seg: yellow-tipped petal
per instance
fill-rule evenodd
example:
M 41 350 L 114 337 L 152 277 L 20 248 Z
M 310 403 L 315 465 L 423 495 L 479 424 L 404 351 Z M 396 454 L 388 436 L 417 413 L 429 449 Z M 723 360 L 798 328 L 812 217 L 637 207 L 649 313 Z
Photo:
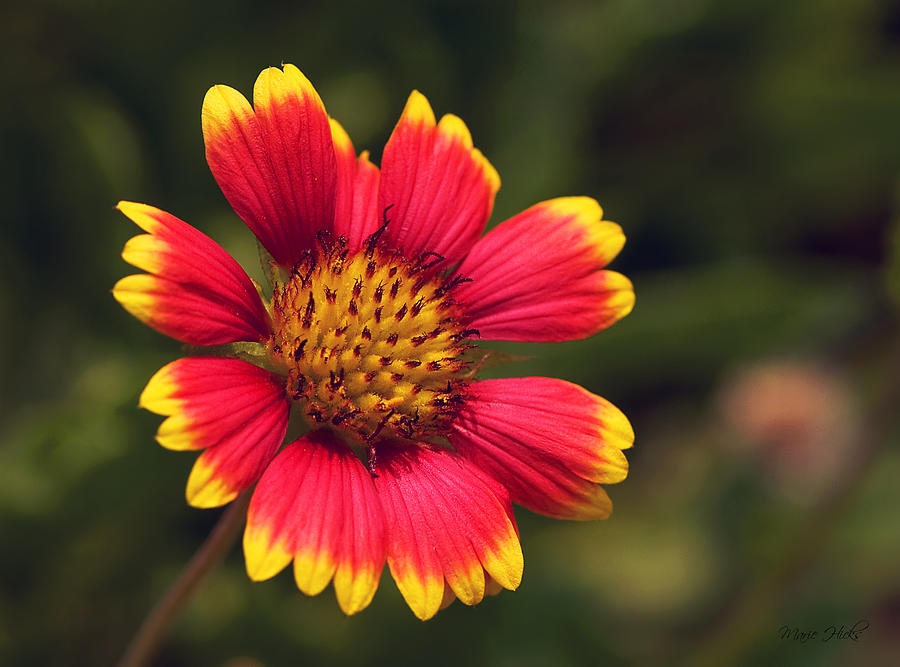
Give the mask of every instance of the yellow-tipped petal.
M 237 497 L 238 491 L 230 486 L 222 476 L 217 474 L 216 469 L 212 466 L 208 465 L 204 459 L 204 455 L 201 455 L 194 464 L 188 480 L 186 491 L 186 499 L 191 506 L 199 508 L 211 508 L 223 505 Z

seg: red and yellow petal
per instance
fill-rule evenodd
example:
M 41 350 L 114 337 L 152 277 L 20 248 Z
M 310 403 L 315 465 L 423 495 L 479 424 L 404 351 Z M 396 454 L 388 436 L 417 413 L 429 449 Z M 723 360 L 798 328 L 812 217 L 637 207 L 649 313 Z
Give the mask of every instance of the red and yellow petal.
M 504 489 L 475 469 L 460 456 L 450 451 L 432 447 L 385 443 L 379 446 L 375 484 L 385 514 L 388 546 L 387 563 L 401 593 L 417 617 L 425 621 L 453 599 L 450 592 L 467 605 L 479 603 L 486 592 L 486 573 L 505 589 L 516 589 L 521 581 L 523 560 L 517 532 Z
M 357 157 L 349 136 L 336 120 L 331 119 L 332 133 L 337 161 L 338 180 L 335 206 L 334 233 L 346 237 L 351 255 L 361 249 L 367 237 L 375 231 L 381 223 L 378 211 L 378 190 L 380 175 L 378 168 L 370 162 L 367 150 Z
M 248 575 L 255 580 L 263 580 L 275 575 L 293 560 L 295 579 L 299 589 L 310 596 L 320 593 L 333 578 L 337 600 L 345 613 L 352 614 L 366 607 L 376 591 L 385 558 L 384 524 L 380 505 L 369 473 L 351 450 L 326 431 L 314 431 L 284 448 L 266 470 L 253 493 L 244 536 L 244 549 Z
M 439 253 L 450 265 L 462 258 L 480 236 L 491 213 L 500 181 L 496 171 L 473 144 L 470 133 L 461 119 L 452 115 L 445 115 L 438 124 L 426 98 L 417 91 L 413 91 L 394 130 L 385 147 L 382 162 L 378 210 L 385 211 L 390 222 L 384 236 L 392 247 L 400 248 L 408 258 L 425 252 Z
M 596 201 L 587 197 L 566 197 L 543 202 L 502 223 L 477 242 L 457 271 L 472 280 L 459 286 L 457 296 L 484 340 L 561 341 L 583 338 L 609 326 L 629 313 L 634 305 L 634 292 L 630 281 L 619 273 L 602 270 L 622 248 L 625 238 L 619 225 L 602 219 L 602 210 Z
M 335 213 L 334 217 L 335 223 L 335 233 L 340 234 L 337 227 L 339 221 L 347 226 L 352 215 L 353 195 L 353 187 L 356 173 L 357 159 L 356 153 L 349 135 L 335 119 L 331 118 L 330 123 L 336 162 L 337 177 L 336 184 Z
M 259 75 L 254 87 L 252 108 L 242 94 L 228 86 L 216 85 L 209 90 L 203 102 L 202 123 L 207 160 L 214 177 L 234 210 L 249 227 L 274 258 L 284 267 L 292 267 L 304 249 L 312 247 L 317 231 L 331 229 L 334 215 L 337 168 L 330 124 L 323 103 L 309 80 L 294 65 L 284 65 L 284 69 L 268 68 Z
M 129 263 L 150 273 L 127 276 L 114 285 L 113 295 L 126 310 L 151 327 L 182 342 L 198 345 L 218 345 L 241 341 L 263 341 L 269 336 L 270 319 L 255 287 L 238 263 L 220 246 L 207 236 L 174 216 L 152 206 L 130 202 L 120 202 L 117 208 L 148 233 L 134 237 L 126 243 L 122 256 Z
M 282 443 L 288 423 L 289 407 L 282 382 L 266 370 L 240 360 L 216 357 L 192 357 L 175 361 L 165 366 L 152 377 L 140 397 L 139 406 L 167 417 L 158 430 L 157 439 L 162 446 L 176 450 L 206 449 L 195 464 L 187 485 L 187 501 L 195 507 L 215 507 L 228 502 L 255 483 Z
M 622 450 L 632 446 L 634 433 L 626 417 L 612 404 L 576 385 L 557 379 L 531 377 L 525 378 L 486 380 L 469 385 L 469 398 L 454 423 L 450 439 L 458 452 L 509 489 L 513 501 L 539 513 L 557 518 L 583 520 L 607 518 L 612 510 L 611 502 L 601 484 L 617 483 L 627 476 L 628 464 Z

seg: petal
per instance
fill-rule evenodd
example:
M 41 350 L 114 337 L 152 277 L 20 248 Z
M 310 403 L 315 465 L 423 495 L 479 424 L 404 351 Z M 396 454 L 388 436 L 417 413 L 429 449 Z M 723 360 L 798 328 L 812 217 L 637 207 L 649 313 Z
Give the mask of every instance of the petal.
M 587 197 L 566 197 L 543 202 L 502 223 L 477 242 L 456 273 L 472 280 L 459 286 L 456 298 L 464 306 L 483 340 L 560 341 L 587 337 L 609 326 L 629 313 L 634 305 L 634 293 L 630 281 L 619 273 L 601 270 L 621 249 L 625 240 L 619 225 L 602 219 L 602 210 L 596 201 Z
M 448 607 L 457 599 L 453 589 L 446 585 L 444 589 L 444 594 L 440 605 L 438 610 L 442 610 Z
M 244 538 L 244 548 L 248 575 L 255 580 L 262 580 L 275 575 L 293 559 L 296 583 L 305 594 L 316 595 L 333 579 L 338 602 L 345 613 L 352 614 L 366 607 L 376 591 L 385 558 L 384 529 L 380 505 L 369 473 L 351 450 L 326 431 L 314 431 L 285 447 L 269 466 L 253 493 Z
M 504 589 L 501 585 L 486 573 L 486 579 L 485 594 L 493 596 L 497 595 Z
M 125 261 L 150 273 L 126 276 L 113 287 L 113 295 L 126 310 L 151 327 L 182 342 L 198 345 L 217 345 L 240 341 L 262 341 L 269 337 L 270 319 L 252 282 L 235 260 L 213 240 L 174 216 L 151 206 L 129 202 L 120 202 L 117 208 L 148 233 L 134 237 L 127 242 L 122 254 Z
M 288 421 L 289 407 L 283 383 L 268 371 L 237 359 L 201 356 L 177 360 L 164 367 L 153 376 L 140 396 L 139 406 L 168 417 L 158 429 L 157 440 L 165 447 L 177 450 L 207 449 L 196 462 L 189 478 L 187 490 L 188 503 L 198 507 L 212 507 L 225 504 L 256 482 L 284 439 Z
M 455 596 L 468 605 L 478 603 L 485 594 L 485 571 L 504 588 L 516 589 L 521 581 L 523 561 L 516 528 L 509 512 L 505 489 L 487 479 L 458 455 L 442 448 L 395 444 L 379 446 L 376 486 L 385 514 L 388 545 L 387 563 L 399 589 L 416 616 L 424 621 L 434 615 L 444 602 L 453 601 L 445 591 L 445 582 Z
M 284 267 L 292 267 L 303 249 L 311 246 L 318 230 L 330 230 L 333 222 L 337 173 L 330 126 L 324 106 L 313 86 L 294 65 L 284 65 L 284 70 L 272 67 L 263 71 L 255 82 L 252 108 L 242 94 L 228 86 L 216 85 L 209 90 L 203 102 L 202 123 L 207 160 L 214 177 L 231 205 L 273 257 Z
M 427 252 L 439 253 L 451 264 L 462 258 L 480 236 L 491 213 L 495 196 L 500 184 L 499 175 L 479 151 L 474 148 L 470 134 L 464 123 L 457 116 L 445 115 L 438 124 L 426 97 L 414 90 L 384 150 L 378 208 L 391 221 L 384 236 L 390 245 L 401 249 L 408 258 Z
M 454 433 L 449 437 L 457 451 L 508 488 L 513 501 L 539 513 L 558 518 L 586 520 L 605 518 L 611 513 L 611 502 L 600 485 L 619 482 L 627 476 L 628 464 L 622 450 L 631 446 L 634 439 L 633 431 L 626 417 L 612 404 L 574 384 L 550 378 L 531 377 L 525 378 L 486 380 L 469 386 L 470 395 L 452 426 Z
M 368 152 L 364 151 L 358 159 L 348 135 L 333 118 L 331 124 L 337 162 L 338 178 L 334 226 L 335 234 L 344 236 L 348 241 L 348 247 L 351 254 L 356 253 L 363 245 L 367 237 L 376 231 L 380 223 L 377 202 L 380 174 L 378 168 L 369 161 Z

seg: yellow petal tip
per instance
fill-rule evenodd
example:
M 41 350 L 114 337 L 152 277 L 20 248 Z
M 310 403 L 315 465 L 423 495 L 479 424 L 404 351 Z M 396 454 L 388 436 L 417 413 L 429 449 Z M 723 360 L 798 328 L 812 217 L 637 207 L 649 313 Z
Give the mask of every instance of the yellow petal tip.
M 425 96 L 417 90 L 413 90 L 409 96 L 401 117 L 403 121 L 430 126 L 435 126 L 436 120 L 432 108 Z
M 237 497 L 238 489 L 232 489 L 221 476 L 216 474 L 216 469 L 206 464 L 202 455 L 195 463 L 189 477 L 186 489 L 186 499 L 189 505 L 202 509 L 218 507 L 227 503 Z
M 243 536 L 243 545 L 246 570 L 249 578 L 254 581 L 263 581 L 276 575 L 288 565 L 293 557 L 283 544 L 272 539 L 268 530 L 252 526 L 249 520 Z

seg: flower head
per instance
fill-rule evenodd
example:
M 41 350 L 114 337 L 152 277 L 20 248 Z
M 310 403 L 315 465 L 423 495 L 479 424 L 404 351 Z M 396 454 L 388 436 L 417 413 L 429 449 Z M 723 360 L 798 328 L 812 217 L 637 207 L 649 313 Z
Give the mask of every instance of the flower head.
M 202 123 L 208 163 L 226 198 L 272 258 L 270 299 L 217 243 L 176 217 L 147 205 L 122 202 L 118 208 L 146 232 L 126 243 L 123 258 L 146 272 L 121 279 L 113 294 L 128 311 L 158 331 L 191 345 L 222 347 L 166 365 L 148 382 L 140 405 L 165 417 L 156 438 L 170 450 L 202 450 L 187 481 L 187 501 L 197 507 L 220 506 L 254 485 L 243 539 L 247 570 L 253 580 L 269 579 L 292 562 L 298 588 L 317 595 L 332 579 L 340 607 L 350 615 L 370 604 L 385 562 L 413 613 L 426 620 L 457 597 L 466 605 L 521 582 L 523 560 L 511 502 L 552 517 L 583 520 L 608 517 L 612 506 L 601 484 L 620 482 L 628 471 L 622 450 L 632 445 L 633 433 L 625 416 L 609 402 L 567 382 L 539 377 L 476 381 L 475 340 L 563 341 L 589 336 L 629 313 L 635 299 L 628 279 L 604 268 L 625 243 L 620 226 L 602 219 L 602 210 L 592 198 L 570 197 L 543 202 L 506 221 L 481 238 L 501 182 L 460 119 L 449 114 L 437 121 L 425 97 L 413 91 L 385 148 L 380 169 L 355 151 L 345 131 L 328 116 L 316 91 L 295 66 L 263 70 L 254 87 L 253 106 L 235 89 L 214 85 L 203 102 Z M 290 418 L 305 422 L 307 433 L 282 448 Z
M 717 401 L 723 424 L 729 432 L 721 441 L 735 455 L 753 460 L 762 468 L 762 478 L 771 484 L 772 489 L 795 502 L 806 503 L 816 500 L 824 490 L 832 486 L 858 453 L 852 447 L 859 424 L 851 392 L 844 377 L 834 370 L 810 361 L 781 359 L 760 361 L 734 370 L 718 390 Z

